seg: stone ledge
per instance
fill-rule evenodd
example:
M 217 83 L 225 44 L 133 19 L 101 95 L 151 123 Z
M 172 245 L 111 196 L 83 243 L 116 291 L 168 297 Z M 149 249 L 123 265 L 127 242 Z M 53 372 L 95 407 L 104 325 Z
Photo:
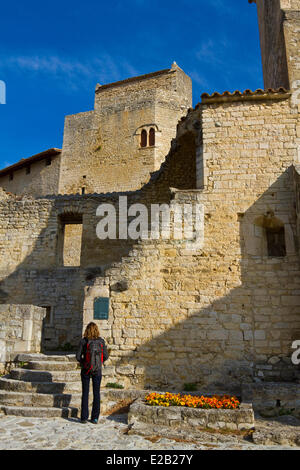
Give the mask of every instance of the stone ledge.
M 143 399 L 137 399 L 130 407 L 128 418 L 128 424 L 133 424 L 139 422 L 160 425 L 175 427 L 182 426 L 186 426 L 192 429 L 204 428 L 236 430 L 245 430 L 254 428 L 254 412 L 251 404 L 241 404 L 239 409 L 234 410 L 218 409 L 200 409 L 174 406 L 165 408 L 160 406 L 150 406 L 145 403 Z

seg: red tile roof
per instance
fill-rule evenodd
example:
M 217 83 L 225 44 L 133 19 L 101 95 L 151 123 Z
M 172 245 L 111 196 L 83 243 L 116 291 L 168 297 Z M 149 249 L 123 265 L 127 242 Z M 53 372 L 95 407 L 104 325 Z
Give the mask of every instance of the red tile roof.
M 232 93 L 228 91 L 223 92 L 222 94 L 215 92 L 210 95 L 207 93 L 203 93 L 201 96 L 203 104 L 210 103 L 218 102 L 239 101 L 254 100 L 277 99 L 281 99 L 288 98 L 291 94 L 291 92 L 282 87 L 281 88 L 275 89 L 270 88 L 265 90 L 261 89 L 258 89 L 254 91 L 247 89 L 243 93 L 237 90 Z

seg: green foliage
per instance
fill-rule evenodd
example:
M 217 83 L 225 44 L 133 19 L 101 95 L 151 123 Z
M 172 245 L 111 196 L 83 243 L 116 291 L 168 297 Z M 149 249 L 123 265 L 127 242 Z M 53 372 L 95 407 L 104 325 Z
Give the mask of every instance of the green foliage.
M 279 411 L 279 416 L 291 415 L 294 410 L 295 409 L 289 409 L 281 408 Z
M 183 391 L 191 391 L 189 392 L 197 391 L 197 383 L 185 383 L 184 386 Z
M 120 384 L 116 383 L 107 383 L 106 386 L 108 388 L 123 389 L 124 389 L 124 386 Z
M 23 362 L 21 361 L 16 364 L 18 368 L 19 367 L 22 368 L 28 365 L 28 362 Z

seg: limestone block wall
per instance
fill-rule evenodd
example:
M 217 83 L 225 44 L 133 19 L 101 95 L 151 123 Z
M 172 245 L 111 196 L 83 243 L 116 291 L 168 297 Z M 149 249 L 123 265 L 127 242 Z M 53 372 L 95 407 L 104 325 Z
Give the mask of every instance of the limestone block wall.
M 277 88 L 282 86 L 288 89 L 299 89 L 299 43 L 300 37 L 299 30 L 300 18 L 299 14 L 300 10 L 300 4 L 299 0 L 249 0 L 249 3 L 255 3 L 257 4 L 263 67 L 265 88 Z
M 197 108 L 188 119 L 187 127 L 202 114 L 201 140 L 206 183 L 196 194 L 205 209 L 204 246 L 196 252 L 175 241 L 165 242 L 159 241 L 143 242 L 131 252 L 122 264 L 106 271 L 111 284 L 126 278 L 129 288 L 124 292 L 111 292 L 111 319 L 103 331 L 112 348 L 109 370 L 122 382 L 129 381 L 137 386 L 152 384 L 159 386 L 181 385 L 192 380 L 202 385 L 256 380 L 293 380 L 296 368 L 291 362 L 292 342 L 300 336 L 299 295 L 300 278 L 292 165 L 297 158 L 296 130 L 298 117 L 291 111 L 289 99 L 275 99 L 207 104 Z M 260 223 L 263 216 L 279 218 L 285 230 L 286 257 L 271 257 L 266 250 L 265 227 Z M 153 188 L 159 188 L 165 174 L 153 182 Z M 189 197 L 189 191 L 178 191 L 175 197 Z M 152 197 L 150 189 L 146 197 Z M 190 197 L 196 193 L 191 190 Z
M 299 308 L 300 275 L 292 165 L 297 157 L 297 115 L 291 111 L 289 97 L 285 95 L 256 99 L 226 100 L 202 103 L 180 122 L 171 150 L 161 168 L 140 191 L 117 194 L 49 197 L 30 201 L 11 199 L 1 202 L 1 293 L 3 302 L 30 303 L 53 308 L 52 323 L 46 326 L 48 346 L 55 347 L 69 341 L 76 345 L 87 322 L 93 319 L 93 302 L 96 296 L 110 297 L 108 320 L 96 320 L 110 350 L 110 358 L 104 370 L 105 381 L 115 381 L 138 388 L 147 386 L 180 389 L 184 383 L 196 382 L 202 388 L 219 384 L 232 385 L 255 380 L 273 381 L 294 380 L 295 367 L 290 360 L 292 342 L 300 331 Z M 119 196 L 128 195 L 128 205 L 141 202 L 148 207 L 153 203 L 186 204 L 199 203 L 204 211 L 199 245 L 195 247 L 185 240 L 99 240 L 95 232 L 99 218 L 95 213 L 100 203 L 109 202 L 118 207 Z M 82 242 L 80 267 L 62 267 L 60 260 L 61 221 L 73 215 L 76 220 L 82 215 Z M 264 222 L 267 217 L 280 220 L 285 232 L 286 257 L 271 257 L 267 253 Z M 196 155 L 205 175 L 200 188 L 196 189 Z M 22 246 L 28 246 L 27 253 L 22 252 Z M 7 259 L 12 259 L 7 270 Z
M 41 348 L 41 340 L 42 324 L 45 313 L 45 309 L 31 305 L 14 305 L 2 304 L 0 307 L 0 322 L 1 326 L 0 337 L 0 364 L 1 366 L 7 362 L 13 361 L 18 352 L 40 352 Z

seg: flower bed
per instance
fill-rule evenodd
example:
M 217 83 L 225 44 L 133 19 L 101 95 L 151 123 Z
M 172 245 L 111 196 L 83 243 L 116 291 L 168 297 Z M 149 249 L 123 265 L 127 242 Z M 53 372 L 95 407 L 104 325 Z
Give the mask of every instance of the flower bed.
M 128 418 L 128 423 L 138 427 L 147 424 L 163 426 L 168 426 L 174 428 L 186 429 L 187 433 L 193 430 L 197 430 L 205 428 L 235 430 L 244 430 L 254 428 L 254 415 L 252 405 L 247 403 L 241 403 L 234 397 L 201 397 L 195 397 L 188 395 L 184 398 L 180 395 L 150 393 L 144 398 L 137 399 L 130 407 Z
M 191 408 L 212 409 L 236 409 L 240 406 L 240 402 L 236 397 L 228 395 L 220 396 L 215 395 L 211 397 L 189 395 L 173 394 L 168 392 L 161 394 L 153 392 L 145 397 L 146 404 L 153 406 L 162 406 L 166 407 L 173 406 L 183 406 Z

